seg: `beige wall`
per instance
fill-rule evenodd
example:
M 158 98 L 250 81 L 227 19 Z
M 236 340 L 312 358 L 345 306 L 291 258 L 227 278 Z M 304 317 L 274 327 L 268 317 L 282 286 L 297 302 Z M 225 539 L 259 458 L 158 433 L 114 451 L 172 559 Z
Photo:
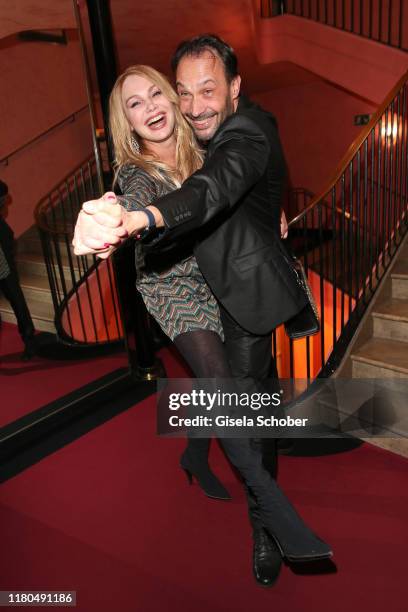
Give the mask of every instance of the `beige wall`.
M 39 200 L 57 184 L 86 157 L 91 153 L 91 130 L 88 111 L 79 114 L 74 122 L 66 124 L 46 137 L 28 147 L 12 158 L 8 166 L 0 165 L 0 177 L 8 184 L 11 198 L 11 202 L 8 208 L 7 221 L 13 229 L 17 237 L 34 224 L 34 209 Z
M 8 157 L 7 164 L 0 162 L 0 177 L 8 183 L 12 201 L 7 218 L 17 237 L 32 225 L 35 205 L 50 189 L 92 151 L 91 132 L 88 109 L 83 110 L 75 115 L 75 120 L 66 122 L 62 127 L 52 128 L 86 106 L 87 102 L 79 43 L 76 31 L 68 31 L 68 45 L 20 42 L 15 34 L 0 40 L 0 72 L 2 76 L 0 98 L 0 113 L 2 124 L 2 133 L 0 141 L 0 158 Z M 39 136 L 39 140 L 29 145 L 30 141 Z M 18 148 L 22 148 L 19 152 L 12 154 Z M 40 136 L 50 130 L 48 134 Z
M 87 104 L 79 45 L 75 31 L 68 34 L 69 40 L 67 45 L 21 42 L 12 36 L 0 45 L 0 72 L 1 76 L 0 117 L 7 119 L 2 121 L 2 135 L 0 143 L 0 158 L 32 139 L 77 110 Z
M 255 95 L 252 97 L 276 116 L 288 166 L 291 186 L 305 188 L 317 194 L 321 190 L 332 175 L 338 163 L 362 128 L 354 125 L 354 116 L 358 114 L 373 114 L 377 107 L 373 104 L 327 82 L 321 80 L 298 84 Z
M 75 21 L 72 0 L 0 0 L 0 39 L 20 31 L 32 29 L 71 28 L 75 27 Z

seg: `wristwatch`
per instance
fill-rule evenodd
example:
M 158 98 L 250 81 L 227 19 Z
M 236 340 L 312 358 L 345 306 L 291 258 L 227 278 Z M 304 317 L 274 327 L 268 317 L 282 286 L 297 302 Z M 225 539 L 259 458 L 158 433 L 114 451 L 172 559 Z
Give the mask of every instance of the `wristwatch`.
M 143 238 L 153 230 L 156 229 L 156 221 L 153 213 L 149 210 L 145 208 L 142 212 L 144 212 L 146 215 L 148 219 L 148 223 L 147 225 L 140 234 L 140 238 Z
M 149 230 L 149 231 L 156 228 L 156 222 L 154 214 L 148 209 L 146 208 L 142 211 L 147 215 L 148 219 L 148 224 L 146 228 L 145 229 Z

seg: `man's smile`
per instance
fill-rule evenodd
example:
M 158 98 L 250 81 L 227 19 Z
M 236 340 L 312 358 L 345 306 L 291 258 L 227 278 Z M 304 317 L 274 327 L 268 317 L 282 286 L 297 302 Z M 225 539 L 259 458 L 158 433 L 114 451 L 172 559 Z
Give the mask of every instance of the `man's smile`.
M 200 131 L 208 129 L 212 124 L 214 119 L 217 115 L 218 114 L 214 112 L 214 113 L 203 115 L 205 116 L 196 117 L 196 118 L 189 115 L 188 117 L 191 123 L 194 127 L 196 130 Z

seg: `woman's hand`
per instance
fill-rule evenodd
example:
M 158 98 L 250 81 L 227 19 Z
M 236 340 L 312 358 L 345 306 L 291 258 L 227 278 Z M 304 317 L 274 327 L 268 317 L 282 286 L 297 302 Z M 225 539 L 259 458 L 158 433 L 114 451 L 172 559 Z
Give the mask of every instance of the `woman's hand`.
M 107 191 L 101 199 L 84 202 L 82 210 L 79 214 L 75 228 L 73 243 L 75 255 L 94 254 L 103 259 L 107 258 L 119 244 L 128 237 L 128 232 L 124 224 L 124 219 L 127 213 L 117 201 L 115 194 Z

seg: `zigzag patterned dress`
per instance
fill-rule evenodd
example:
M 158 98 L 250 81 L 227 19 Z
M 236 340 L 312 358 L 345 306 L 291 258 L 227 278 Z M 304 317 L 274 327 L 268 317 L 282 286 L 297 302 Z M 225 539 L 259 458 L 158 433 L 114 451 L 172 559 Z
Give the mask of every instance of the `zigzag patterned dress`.
M 198 267 L 195 257 L 191 255 L 192 244 L 177 245 L 169 250 L 159 252 L 143 253 L 141 244 L 136 242 L 136 264 L 138 276 L 136 285 L 150 314 L 154 317 L 165 333 L 173 340 L 179 334 L 195 330 L 207 330 L 217 332 L 224 339 L 217 302 L 205 281 Z M 122 167 L 118 175 L 118 183 L 123 195 L 118 197 L 120 204 L 128 210 L 141 210 L 163 195 L 175 189 L 175 185 L 163 174 L 163 181 L 156 180 L 142 169 L 130 164 Z

